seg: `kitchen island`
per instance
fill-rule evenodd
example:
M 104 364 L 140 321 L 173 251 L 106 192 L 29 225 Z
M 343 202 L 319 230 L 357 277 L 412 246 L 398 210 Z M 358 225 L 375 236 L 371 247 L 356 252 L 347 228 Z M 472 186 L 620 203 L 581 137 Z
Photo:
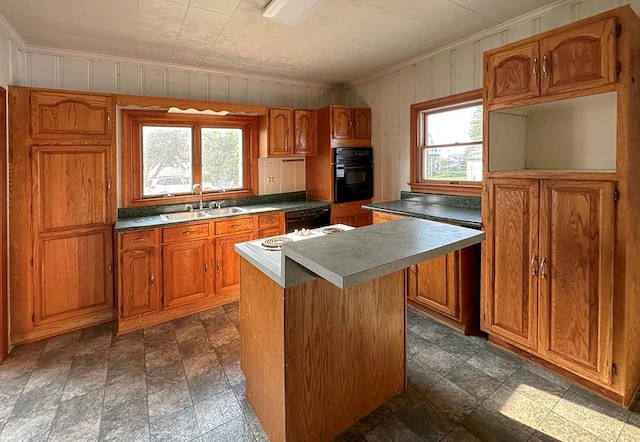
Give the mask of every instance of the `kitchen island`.
M 246 378 L 247 396 L 271 441 L 329 440 L 402 391 L 405 385 L 406 339 L 405 267 L 478 243 L 484 239 L 484 232 L 420 219 L 405 219 L 326 235 L 320 235 L 283 245 L 281 251 L 258 249 L 255 241 L 234 246 L 241 257 L 240 315 L 241 319 L 241 366 Z

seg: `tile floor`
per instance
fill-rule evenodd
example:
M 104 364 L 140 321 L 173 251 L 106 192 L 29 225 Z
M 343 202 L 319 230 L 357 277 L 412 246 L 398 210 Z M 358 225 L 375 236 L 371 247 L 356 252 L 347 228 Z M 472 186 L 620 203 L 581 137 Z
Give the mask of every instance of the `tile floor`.
M 239 441 L 268 440 L 245 397 L 243 376 L 239 367 L 238 307 L 235 303 L 144 330 L 114 337 L 112 324 L 99 326 L 16 348 L 0 367 L 0 441 L 156 441 Z M 576 387 L 540 368 L 492 347 L 482 338 L 466 337 L 410 309 L 409 318 L 408 389 L 340 435 L 338 441 L 464 441 L 575 440 L 640 441 L 640 413 L 623 410 Z

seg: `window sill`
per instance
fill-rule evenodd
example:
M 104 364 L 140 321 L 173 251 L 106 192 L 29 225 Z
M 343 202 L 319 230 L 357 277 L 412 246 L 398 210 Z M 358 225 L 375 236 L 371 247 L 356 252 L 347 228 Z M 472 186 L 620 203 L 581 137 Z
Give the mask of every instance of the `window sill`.
M 423 193 L 431 193 L 448 195 L 467 196 L 480 197 L 482 193 L 482 183 L 458 183 L 454 184 L 447 182 L 430 182 L 428 183 L 409 183 L 412 192 Z

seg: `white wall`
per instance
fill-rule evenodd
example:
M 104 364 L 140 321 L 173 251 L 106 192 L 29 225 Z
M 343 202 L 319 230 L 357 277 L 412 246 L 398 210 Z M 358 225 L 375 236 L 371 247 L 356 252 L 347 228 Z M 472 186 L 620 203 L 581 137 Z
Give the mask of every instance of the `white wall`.
M 398 199 L 400 190 L 409 190 L 410 108 L 411 104 L 468 91 L 482 87 L 482 55 L 484 51 L 626 4 L 630 4 L 636 13 L 640 15 L 640 0 L 562 0 L 537 11 L 488 30 L 457 43 L 354 82 L 348 86 L 346 100 L 348 105 L 372 107 L 372 111 L 375 178 L 375 201 Z

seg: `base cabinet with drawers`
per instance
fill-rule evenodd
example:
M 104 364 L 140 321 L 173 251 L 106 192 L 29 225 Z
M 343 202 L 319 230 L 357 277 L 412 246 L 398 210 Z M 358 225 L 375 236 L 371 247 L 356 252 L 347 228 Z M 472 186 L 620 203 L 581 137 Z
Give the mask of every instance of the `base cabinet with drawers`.
M 238 299 L 240 274 L 239 269 L 239 257 L 233 248 L 236 243 L 249 241 L 257 237 L 275 236 L 284 233 L 284 214 L 280 212 L 254 216 L 244 216 L 227 219 L 137 230 L 117 234 L 118 266 L 118 334 L 149 326 L 224 304 Z
M 480 247 L 476 245 L 441 256 L 429 260 L 410 267 L 406 272 L 406 293 L 409 304 L 454 327 L 459 329 L 466 334 L 476 334 L 479 330 L 479 289 L 480 275 L 479 271 Z M 405 218 L 405 216 L 386 212 L 373 211 L 373 224 Z

